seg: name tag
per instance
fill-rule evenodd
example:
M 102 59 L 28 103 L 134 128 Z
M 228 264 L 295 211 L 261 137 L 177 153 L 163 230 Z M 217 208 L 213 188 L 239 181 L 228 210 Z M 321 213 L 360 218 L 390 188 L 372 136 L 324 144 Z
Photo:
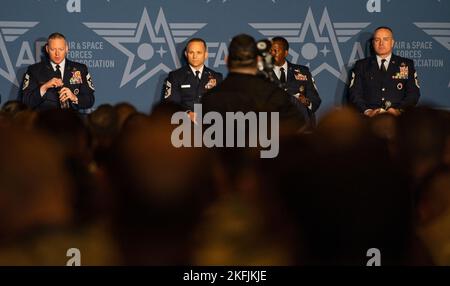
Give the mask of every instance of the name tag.
M 181 88 L 189 88 L 192 86 L 188 84 L 186 85 L 181 85 Z

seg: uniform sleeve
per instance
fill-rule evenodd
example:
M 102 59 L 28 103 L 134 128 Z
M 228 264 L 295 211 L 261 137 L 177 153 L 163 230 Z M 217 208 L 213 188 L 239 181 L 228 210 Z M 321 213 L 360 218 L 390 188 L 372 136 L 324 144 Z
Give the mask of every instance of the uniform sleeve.
M 349 98 L 353 105 L 355 105 L 358 110 L 362 113 L 367 109 L 367 104 L 364 98 L 363 81 L 362 77 L 363 73 L 363 69 L 362 64 L 357 62 L 352 72 L 349 87 Z
M 411 60 L 408 65 L 409 66 L 408 71 L 408 78 L 406 83 L 405 94 L 400 104 L 400 109 L 404 109 L 410 107 L 412 107 L 416 105 L 419 99 L 420 95 L 420 88 L 418 80 L 417 73 L 414 66 L 414 62 Z
M 284 125 L 288 129 L 302 130 L 306 126 L 307 122 L 307 111 L 305 105 L 301 104 L 293 97 L 286 94 L 282 89 L 276 88 L 274 91 L 274 96 L 272 96 L 272 101 L 276 101 L 271 103 L 273 106 L 277 106 L 277 110 L 279 110 L 280 124 Z M 295 99 L 295 104 L 293 99 Z
M 179 104 L 181 100 L 181 97 L 176 83 L 175 80 L 173 72 L 170 72 L 165 82 L 165 92 L 164 99 L 168 101 L 174 102 Z
M 307 90 L 306 95 L 311 102 L 312 104 L 312 111 L 315 112 L 319 107 L 321 103 L 321 99 L 319 95 L 313 78 L 311 73 L 310 73 L 309 69 L 306 70 L 307 80 Z
M 40 105 L 46 99 L 46 95 L 44 94 L 41 98 L 40 91 L 40 86 L 38 82 L 38 80 L 30 68 L 28 68 L 23 78 L 22 89 L 22 102 L 31 108 L 34 108 Z
M 94 86 L 92 77 L 88 71 L 87 67 L 85 65 L 82 69 L 83 82 L 80 88 L 80 90 L 78 96 L 77 94 L 78 100 L 77 108 L 84 109 L 90 108 L 94 105 L 95 99 L 94 94 L 95 88 Z
M 188 106 L 182 103 L 182 97 L 181 88 L 179 83 L 176 78 L 175 74 L 172 72 L 170 72 L 166 80 L 165 85 L 165 91 L 164 100 L 166 100 L 175 103 L 179 105 L 185 110 L 191 109 Z

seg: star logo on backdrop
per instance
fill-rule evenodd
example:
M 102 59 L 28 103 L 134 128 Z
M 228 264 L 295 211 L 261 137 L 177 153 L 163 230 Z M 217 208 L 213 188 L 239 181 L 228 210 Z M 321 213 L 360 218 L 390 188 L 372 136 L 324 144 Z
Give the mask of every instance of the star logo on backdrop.
M 339 79 L 345 82 L 347 78 L 347 74 L 342 54 L 340 48 L 340 44 L 347 42 L 361 31 L 369 26 L 371 22 L 332 22 L 326 7 L 324 8 L 319 25 L 317 25 L 311 8 L 309 6 L 304 22 L 278 23 L 249 23 L 249 25 L 257 30 L 263 35 L 270 38 L 277 36 L 283 36 L 293 45 L 300 44 L 301 48 L 298 52 L 291 47 L 289 53 L 292 57 L 294 63 L 298 62 L 300 54 L 314 76 L 326 70 Z M 312 32 L 313 41 L 308 41 L 307 36 L 308 32 Z M 332 59 L 336 62 L 331 63 Z
M 450 22 L 415 22 L 414 24 L 424 32 L 430 36 L 450 51 Z
M 155 21 L 153 23 L 145 7 L 144 8 L 139 22 L 122 23 L 100 22 L 84 22 L 83 24 L 101 36 L 113 46 L 127 56 L 127 61 L 120 85 L 122 87 L 132 80 L 137 78 L 136 87 L 138 87 L 161 71 L 167 73 L 172 70 L 180 67 L 179 59 L 176 51 L 175 44 L 184 42 L 207 24 L 205 23 L 168 23 L 162 8 L 160 8 Z
M 0 21 L 0 75 L 18 87 L 19 85 L 13 65 L 7 49 L 7 43 L 13 42 L 32 28 L 34 28 L 39 22 L 10 21 Z
M 430 36 L 448 50 L 450 51 L 450 22 L 415 22 L 414 24 L 424 32 Z M 450 81 L 448 87 L 450 88 Z

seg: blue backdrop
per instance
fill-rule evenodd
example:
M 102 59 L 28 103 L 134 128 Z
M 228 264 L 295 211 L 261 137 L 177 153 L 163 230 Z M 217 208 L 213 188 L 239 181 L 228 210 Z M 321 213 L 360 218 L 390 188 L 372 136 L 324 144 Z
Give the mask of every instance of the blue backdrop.
M 422 94 L 421 103 L 430 103 L 441 108 L 450 109 L 450 74 L 447 69 L 450 59 L 450 0 L 357 0 L 335 1 L 318 0 L 312 1 L 296 0 L 81 0 L 8 0 L 1 2 L 0 21 L 0 91 L 2 104 L 8 100 L 17 98 L 25 70 L 28 65 L 40 60 L 42 47 L 49 33 L 57 31 L 66 35 L 70 46 L 69 59 L 88 64 L 96 89 L 96 106 L 104 103 L 131 102 L 142 112 L 148 112 L 153 104 L 159 101 L 163 81 L 169 71 L 183 64 L 182 53 L 186 40 L 191 37 L 202 37 L 207 41 L 209 54 L 207 66 L 226 74 L 225 58 L 230 38 L 239 33 L 249 33 L 257 39 L 268 38 L 278 35 L 285 36 L 291 44 L 290 58 L 292 62 L 309 66 L 317 84 L 323 103 L 319 111 L 319 116 L 331 107 L 341 105 L 349 71 L 355 60 L 362 58 L 369 52 L 368 40 L 373 29 L 381 25 L 387 25 L 393 28 L 396 41 L 395 53 L 415 60 Z

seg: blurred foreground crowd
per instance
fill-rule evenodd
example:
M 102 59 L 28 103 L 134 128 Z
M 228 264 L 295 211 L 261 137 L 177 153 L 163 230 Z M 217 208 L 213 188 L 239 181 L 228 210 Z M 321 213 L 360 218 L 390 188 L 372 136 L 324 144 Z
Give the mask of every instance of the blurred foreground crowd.
M 448 112 L 419 107 L 396 117 L 387 114 L 368 118 L 351 109 L 335 109 L 322 117 L 316 129 L 311 134 L 281 134 L 279 156 L 273 159 L 260 159 L 258 148 L 174 148 L 170 140 L 175 125 L 170 124 L 171 115 L 179 109 L 169 103 L 158 105 L 150 115 L 140 113 L 130 104 L 101 105 L 91 114 L 82 116 L 69 110 L 51 110 L 38 113 L 17 102 L 7 102 L 1 109 L 0 120 L 0 265 L 66 265 L 68 248 L 79 248 L 83 265 L 366 265 L 368 248 L 380 249 L 382 265 L 450 265 L 450 116 Z

